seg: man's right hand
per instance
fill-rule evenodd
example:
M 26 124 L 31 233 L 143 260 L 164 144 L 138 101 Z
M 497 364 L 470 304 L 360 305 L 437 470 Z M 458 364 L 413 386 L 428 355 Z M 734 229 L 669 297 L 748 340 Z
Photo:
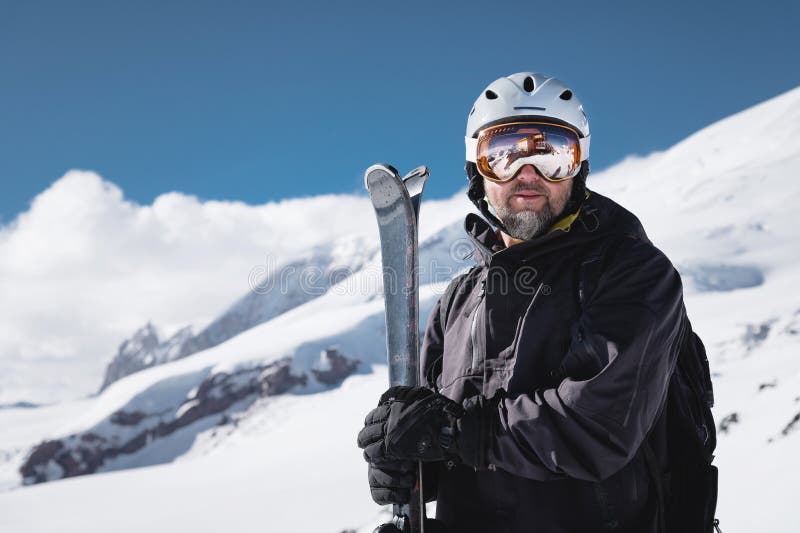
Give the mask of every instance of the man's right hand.
M 416 482 L 416 472 L 417 462 L 385 459 L 379 463 L 368 463 L 368 478 L 372 499 L 380 505 L 397 504 L 405 504 L 410 502 L 412 490 Z
M 463 413 L 462 406 L 446 397 L 423 387 L 393 386 L 382 395 L 377 407 L 367 415 L 364 426 L 358 434 L 357 442 L 359 447 L 364 450 L 364 458 L 369 463 L 381 463 L 386 460 L 397 460 L 435 462 L 448 459 L 456 454 L 447 450 L 452 445 L 454 429 L 457 420 Z

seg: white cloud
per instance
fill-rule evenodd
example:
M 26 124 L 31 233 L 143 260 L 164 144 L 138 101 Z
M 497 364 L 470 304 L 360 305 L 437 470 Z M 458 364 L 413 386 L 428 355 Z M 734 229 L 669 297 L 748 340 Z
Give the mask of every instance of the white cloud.
M 202 326 L 248 290 L 248 272 L 271 256 L 278 264 L 310 247 L 345 235 L 375 233 L 375 223 L 367 198 L 349 195 L 331 195 L 253 206 L 238 202 L 205 201 L 177 192 L 162 194 L 150 205 L 139 205 L 125 199 L 121 189 L 92 172 L 70 171 L 34 199 L 30 209 L 0 231 L 0 404 L 19 400 L 52 401 L 96 390 L 105 364 L 115 352 L 120 342 L 149 319 L 168 331 L 189 323 Z

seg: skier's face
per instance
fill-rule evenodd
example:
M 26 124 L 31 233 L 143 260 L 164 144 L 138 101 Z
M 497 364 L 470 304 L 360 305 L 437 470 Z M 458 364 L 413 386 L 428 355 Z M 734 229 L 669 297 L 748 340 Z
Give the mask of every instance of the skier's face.
M 484 179 L 484 187 L 488 200 L 513 237 L 520 240 L 528 240 L 544 233 L 563 211 L 571 194 L 573 178 L 557 182 L 544 180 L 532 165 L 525 165 L 511 181 L 499 183 Z

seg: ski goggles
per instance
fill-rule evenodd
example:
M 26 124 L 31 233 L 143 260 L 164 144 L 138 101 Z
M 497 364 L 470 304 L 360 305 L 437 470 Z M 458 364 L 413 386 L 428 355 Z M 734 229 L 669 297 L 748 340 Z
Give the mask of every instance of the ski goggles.
M 466 146 L 466 160 L 475 163 L 481 176 L 495 182 L 507 182 L 514 178 L 522 167 L 529 164 L 535 167 L 544 178 L 552 182 L 556 182 L 572 178 L 580 172 L 581 162 L 589 158 L 589 136 L 581 138 L 575 130 L 569 127 L 550 123 L 538 122 L 518 122 L 491 126 L 481 131 L 477 138 L 465 138 Z

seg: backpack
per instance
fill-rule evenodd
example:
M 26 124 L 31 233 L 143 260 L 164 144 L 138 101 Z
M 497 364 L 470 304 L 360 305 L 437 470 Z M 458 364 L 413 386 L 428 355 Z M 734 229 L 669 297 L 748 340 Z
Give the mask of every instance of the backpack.
M 711 409 L 715 405 L 708 358 L 702 341 L 692 329 L 689 319 L 684 312 L 679 355 L 670 381 L 665 405 L 667 421 L 667 441 L 669 472 L 661 472 L 648 436 L 641 445 L 659 503 L 659 533 L 721 533 L 715 514 L 717 501 L 718 469 L 712 464 L 716 442 L 716 428 Z M 591 251 L 581 263 L 579 270 L 577 299 L 582 309 L 596 287 L 607 251 L 603 246 Z M 469 273 L 453 278 L 440 299 L 439 318 L 442 328 L 446 328 L 447 314 L 455 294 Z

